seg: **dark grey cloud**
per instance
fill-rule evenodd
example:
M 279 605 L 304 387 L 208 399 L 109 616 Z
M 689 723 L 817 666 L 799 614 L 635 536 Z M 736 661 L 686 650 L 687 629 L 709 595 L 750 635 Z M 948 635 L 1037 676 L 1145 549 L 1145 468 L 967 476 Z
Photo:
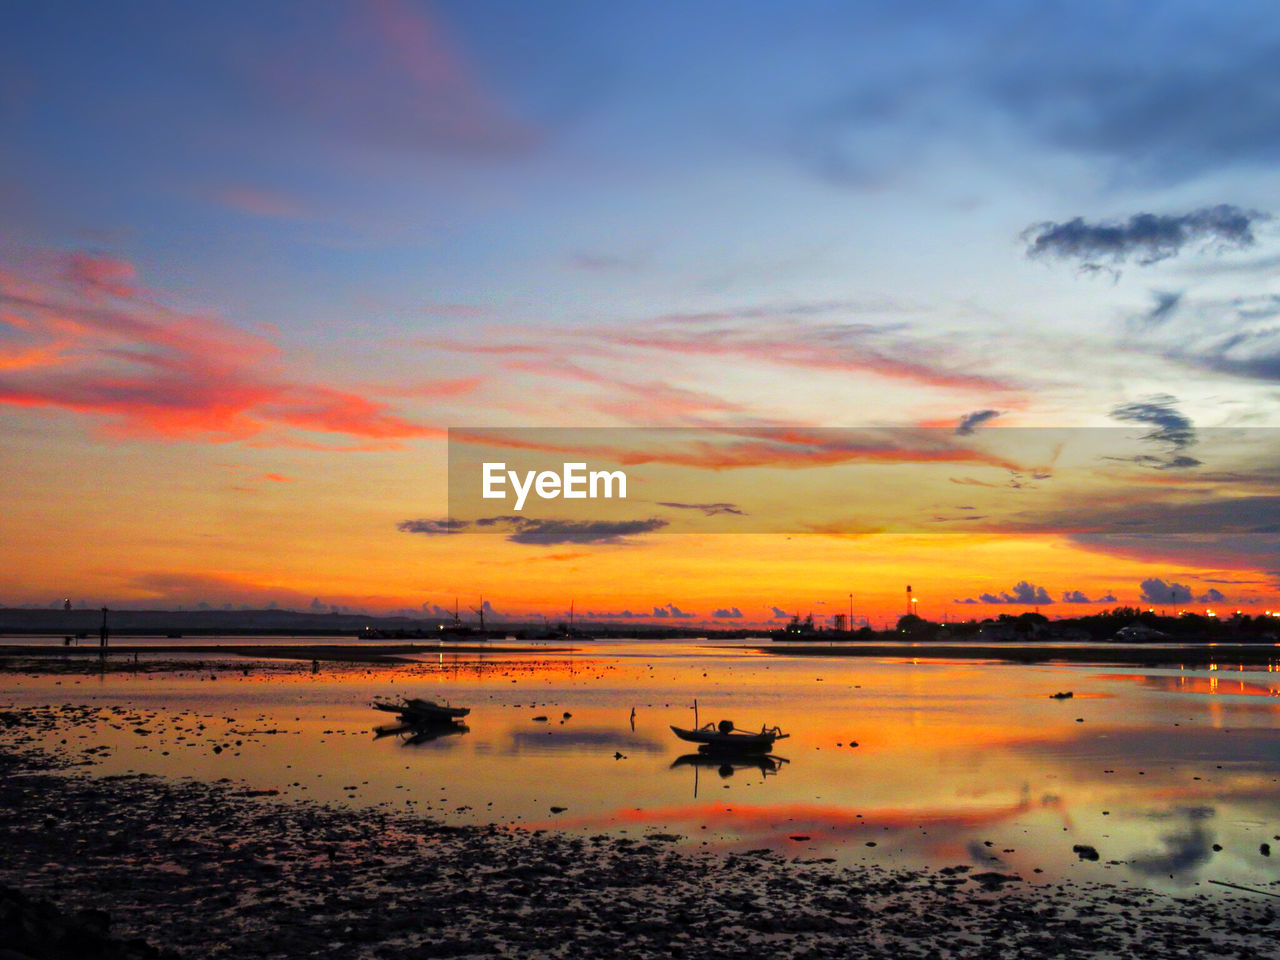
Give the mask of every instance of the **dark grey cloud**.
M 1076 590 L 1072 591 L 1065 591 L 1062 596 L 1062 602 L 1076 604 L 1113 603 L 1117 602 L 1116 597 L 1110 592 L 1095 599 L 1091 599 L 1081 591 Z
M 770 619 L 787 619 L 791 616 L 786 611 L 776 606 L 771 606 L 771 615 Z
M 1070 536 L 1079 543 L 1095 541 L 1104 547 L 1108 540 L 1142 542 L 1149 540 L 1154 544 L 1162 534 L 1172 544 L 1184 544 L 1186 549 L 1195 550 L 1195 543 L 1223 542 L 1228 535 L 1244 543 L 1274 543 L 1276 538 L 1256 536 L 1280 533 L 1280 496 L 1250 496 L 1230 498 L 1224 496 L 1191 501 L 1173 500 L 1162 502 L 1150 500 L 1138 504 L 1127 500 L 1093 506 L 1083 501 L 1068 509 L 1042 515 L 1035 524 L 1022 528 L 1028 531 L 1077 530 Z M 1201 541 L 1193 541 L 1189 538 L 1175 539 L 1178 535 L 1201 534 Z
M 1192 602 L 1192 592 L 1188 586 L 1174 582 L 1167 582 L 1159 578 L 1149 578 L 1141 582 L 1141 592 L 1140 599 L 1144 602 L 1152 604 L 1171 604 Z
M 1183 296 L 1182 292 L 1160 291 L 1154 291 L 1155 302 L 1151 309 L 1142 317 L 1142 326 L 1153 327 L 1164 323 L 1171 318 L 1183 301 Z
M 460 532 L 468 527 L 469 523 L 465 521 L 446 519 L 410 519 L 397 523 L 397 529 L 402 532 L 429 535 L 439 535 Z
M 917 2 L 851 6 L 832 23 L 825 23 L 811 57 L 821 93 L 792 111 L 785 143 L 818 177 L 872 189 L 931 164 L 952 163 L 958 154 L 1028 172 L 1028 148 L 1081 164 L 1108 186 L 1115 182 L 1166 185 L 1234 168 L 1270 169 L 1280 158 L 1280 127 L 1274 122 L 1280 79 L 1280 26 L 1270 5 L 1253 1 L 1221 4 L 1173 1 L 1156 5 L 1086 0 L 1051 5 L 980 1 L 976 5 Z
M 1142 581 L 1142 591 L 1141 600 L 1154 604 L 1185 603 L 1193 601 L 1197 603 L 1220 603 L 1226 600 L 1226 596 L 1215 588 L 1210 588 L 1201 594 L 1195 596 L 1188 586 L 1173 582 L 1166 582 L 1158 577 Z
M 980 426 L 1000 416 L 1002 412 L 992 409 L 985 409 L 967 414 L 962 417 L 955 431 L 956 435 L 970 435 Z
M 663 606 L 654 606 L 652 616 L 658 618 L 693 619 L 695 614 L 683 611 L 671 602 Z
M 617 521 L 587 521 L 523 519 L 506 539 L 512 542 L 526 544 L 620 544 L 630 542 L 627 538 L 655 531 L 667 525 L 667 521 L 651 518 L 643 520 Z
M 658 502 L 658 505 L 675 509 L 694 510 L 702 512 L 706 516 L 712 516 L 724 514 L 746 516 L 747 514 L 735 504 L 726 502 L 704 503 Z
M 1158 469 L 1185 469 L 1201 465 L 1199 460 L 1178 452 L 1194 444 L 1196 437 L 1193 422 L 1176 409 L 1177 398 L 1162 393 L 1143 400 L 1115 406 L 1108 415 L 1118 421 L 1147 424 L 1155 428 L 1140 439 L 1146 441 L 1167 445 L 1170 452 L 1163 456 L 1142 455 L 1132 458 L 1136 463 L 1153 466 Z
M 955 601 L 959 603 L 969 603 L 978 602 L 990 604 L 1051 605 L 1054 601 L 1045 588 L 1024 580 L 1019 582 L 1012 588 L 1012 592 L 1002 592 L 998 594 L 988 593 L 979 594 L 976 602 L 971 598 Z
M 1262 525 L 1272 527 L 1273 532 L 1264 534 L 1245 532 L 1186 534 L 1105 534 L 1085 533 L 1069 535 L 1069 540 L 1084 549 L 1109 555 L 1135 559 L 1147 563 L 1163 563 L 1185 568 L 1225 571 L 1232 570 L 1252 574 L 1256 571 L 1274 579 L 1261 581 L 1268 586 L 1261 597 L 1255 591 L 1254 598 L 1270 601 L 1270 594 L 1280 589 L 1280 537 L 1274 534 L 1280 530 L 1280 522 L 1274 520 Z
M 584 521 L 529 518 L 510 515 L 475 519 L 475 521 L 422 519 L 402 521 L 396 525 L 401 532 L 434 535 L 456 533 L 471 529 L 506 533 L 506 539 L 511 542 L 538 545 L 571 544 L 625 544 L 633 542 L 628 538 L 658 530 L 668 525 L 667 521 L 657 518 L 623 521 Z
M 1270 215 L 1225 204 L 1176 215 L 1138 213 L 1123 222 L 1088 222 L 1079 217 L 1063 222 L 1043 222 L 1029 227 L 1021 237 L 1027 242 L 1026 255 L 1074 261 L 1087 271 L 1114 268 L 1131 260 L 1142 267 L 1175 257 L 1190 248 L 1241 249 L 1255 245 L 1254 223 L 1270 219 Z
M 737 606 L 729 608 L 724 608 L 716 609 L 711 616 L 716 619 L 739 619 L 744 616 Z

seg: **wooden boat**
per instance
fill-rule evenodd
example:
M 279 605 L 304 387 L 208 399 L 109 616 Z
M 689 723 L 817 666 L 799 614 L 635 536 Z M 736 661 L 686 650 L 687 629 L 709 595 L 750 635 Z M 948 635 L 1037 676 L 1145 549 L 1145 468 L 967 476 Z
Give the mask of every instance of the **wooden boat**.
M 409 698 L 397 703 L 385 701 L 374 701 L 373 708 L 395 714 L 405 723 L 412 724 L 437 723 L 449 723 L 466 717 L 470 712 L 469 708 L 461 707 L 457 708 L 438 704 L 433 701 L 417 698 Z
M 695 729 L 688 729 L 671 726 L 671 730 L 682 740 L 700 744 L 702 749 L 709 751 L 768 752 L 777 740 L 785 739 L 790 736 L 784 733 L 777 727 L 762 727 L 759 732 L 745 731 L 737 729 L 731 720 L 721 720 L 718 724 L 710 723 Z

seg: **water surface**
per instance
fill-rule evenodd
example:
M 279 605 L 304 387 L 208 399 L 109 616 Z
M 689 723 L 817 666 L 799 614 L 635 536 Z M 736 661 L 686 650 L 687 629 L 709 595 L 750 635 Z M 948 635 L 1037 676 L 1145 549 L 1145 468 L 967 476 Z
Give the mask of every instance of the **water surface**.
M 1079 876 L 1179 889 L 1211 879 L 1254 885 L 1280 880 L 1280 676 L 1274 668 L 1181 670 L 1087 665 L 772 656 L 729 643 L 612 641 L 581 645 L 576 652 L 478 655 L 425 654 L 408 666 L 292 665 L 268 672 L 241 661 L 202 655 L 180 673 L 0 676 L 0 703 L 85 704 L 112 710 L 91 725 L 52 736 L 100 749 L 98 770 L 244 781 L 247 787 L 347 805 L 415 809 L 449 821 L 596 833 L 678 833 L 699 850 L 777 849 L 791 856 L 934 867 L 958 863 L 1036 878 Z M 745 729 L 775 723 L 790 733 L 768 762 L 709 763 L 672 735 L 669 725 L 691 726 L 696 698 L 701 721 L 729 718 Z M 391 719 L 369 708 L 371 699 L 395 695 L 421 696 L 472 707 L 465 731 L 417 742 L 406 734 L 374 734 Z M 1079 860 L 1076 844 L 1096 848 L 1098 861 Z

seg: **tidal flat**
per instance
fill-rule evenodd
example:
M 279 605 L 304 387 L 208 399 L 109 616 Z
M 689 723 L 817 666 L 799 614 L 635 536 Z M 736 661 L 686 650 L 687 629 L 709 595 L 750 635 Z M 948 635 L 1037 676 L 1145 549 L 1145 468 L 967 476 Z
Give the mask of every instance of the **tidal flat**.
M 119 939 L 137 938 L 182 957 L 674 956 L 901 957 L 1271 957 L 1280 891 L 1280 753 L 1275 730 L 1280 676 L 1245 664 L 1170 668 L 858 658 L 777 658 L 741 648 L 684 644 L 426 656 L 388 664 L 156 652 L 102 671 L 13 671 L 0 682 L 0 835 L 6 852 L 0 882 L 72 916 L 89 909 Z M 698 762 L 666 727 L 689 721 L 695 696 L 704 718 L 779 723 L 792 733 L 767 765 Z M 465 730 L 423 742 L 385 729 L 369 700 L 386 695 L 418 695 L 470 705 Z

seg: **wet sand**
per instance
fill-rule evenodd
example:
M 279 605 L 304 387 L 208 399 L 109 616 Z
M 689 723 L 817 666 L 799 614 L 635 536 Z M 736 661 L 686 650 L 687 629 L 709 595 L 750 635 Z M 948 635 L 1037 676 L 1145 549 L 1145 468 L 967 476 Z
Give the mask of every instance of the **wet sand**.
M 1212 664 L 1256 666 L 1280 662 L 1280 647 L 1273 644 L 1190 644 L 1141 647 L 1100 644 L 1073 646 L 1009 643 L 979 645 L 928 643 L 911 644 L 841 643 L 820 644 L 780 642 L 754 647 L 758 652 L 781 656 L 889 658 L 894 659 L 982 660 L 1031 664 L 1059 662 L 1159 666 L 1203 667 Z
M 82 707 L 11 709 L 0 716 L 0 882 L 71 911 L 102 910 L 113 935 L 175 950 L 183 957 L 727 957 L 1028 957 L 1271 957 L 1280 923 L 1276 898 L 1228 890 L 1182 897 L 1107 884 L 1051 882 L 959 866 L 929 872 L 837 866 L 827 860 L 793 860 L 765 851 L 726 856 L 680 851 L 672 834 L 587 837 L 489 826 L 450 827 L 428 817 L 374 808 L 353 810 L 279 798 L 272 785 L 92 775 L 93 749 L 73 746 Z M 67 733 L 69 743 L 48 753 L 35 746 L 51 729 Z

